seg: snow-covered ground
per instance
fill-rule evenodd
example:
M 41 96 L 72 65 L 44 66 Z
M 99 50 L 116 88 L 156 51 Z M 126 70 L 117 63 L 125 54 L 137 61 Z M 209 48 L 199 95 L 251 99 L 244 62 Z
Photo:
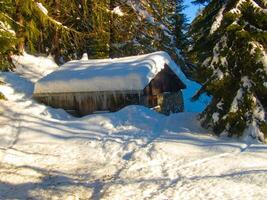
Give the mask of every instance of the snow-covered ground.
M 81 118 L 72 117 L 60 109 L 53 109 L 37 103 L 31 99 L 34 85 L 30 80 L 13 73 L 0 73 L 0 80 L 4 81 L 7 85 L 0 85 L 0 92 L 4 93 L 8 101 L 0 101 L 0 199 L 123 199 L 243 199 L 266 199 L 267 193 L 267 145 L 255 144 L 248 145 L 233 139 L 223 139 L 217 138 L 201 128 L 196 118 L 197 113 L 186 113 L 174 114 L 168 117 L 154 112 L 141 106 L 129 106 L 116 113 L 92 115 Z M 26 76 L 30 79 L 30 73 Z

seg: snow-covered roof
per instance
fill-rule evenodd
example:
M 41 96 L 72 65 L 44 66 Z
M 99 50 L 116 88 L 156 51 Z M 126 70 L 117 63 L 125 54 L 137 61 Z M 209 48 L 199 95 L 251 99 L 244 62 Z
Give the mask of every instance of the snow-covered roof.
M 40 79 L 35 85 L 34 94 L 43 93 L 54 93 L 77 92 L 111 91 L 139 90 L 143 90 L 156 75 L 164 68 L 165 64 L 169 66 L 172 71 L 179 77 L 181 81 L 186 82 L 186 78 L 181 70 L 170 57 L 166 52 L 160 51 L 154 53 L 143 55 L 120 58 L 111 59 L 79 60 L 71 61 L 65 64 L 57 70 Z

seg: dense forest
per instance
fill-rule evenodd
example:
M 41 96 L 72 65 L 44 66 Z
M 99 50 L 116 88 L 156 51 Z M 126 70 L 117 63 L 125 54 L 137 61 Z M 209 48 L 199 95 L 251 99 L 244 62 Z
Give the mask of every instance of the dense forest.
M 161 50 L 168 52 L 190 79 L 197 81 L 204 86 L 191 99 L 196 101 L 200 95 L 207 92 L 214 99 L 201 115 L 201 120 L 204 127 L 211 128 L 217 135 L 249 135 L 262 141 L 267 133 L 266 123 L 267 93 L 267 63 L 266 59 L 267 37 L 267 2 L 263 0 L 193 0 L 193 4 L 201 4 L 205 6 L 195 19 L 189 25 L 184 12 L 184 0 L 144 0 L 140 1 L 130 0 L 71 0 L 67 1 L 61 0 L 5 0 L 0 2 L 0 67 L 1 71 L 12 70 L 14 66 L 11 61 L 11 55 L 16 54 L 21 54 L 25 51 L 32 54 L 41 55 L 52 55 L 58 64 L 62 64 L 70 60 L 79 59 L 83 53 L 87 53 L 89 58 L 112 58 L 149 53 Z
M 3 24 L 3 29 L 9 29 L 9 27 L 16 32 L 16 35 L 9 31 L 3 33 L 1 43 L 11 45 L 6 47 L 1 53 L 6 54 L 12 50 L 21 52 L 25 46 L 25 50 L 35 53 L 51 53 L 55 58 L 58 63 L 81 57 L 84 52 L 88 53 L 89 58 L 96 58 L 117 57 L 141 54 L 152 52 L 159 50 L 164 50 L 181 60 L 178 48 L 186 45 L 186 38 L 185 33 L 187 25 L 185 15 L 182 13 L 183 9 L 182 1 L 164 1 L 158 0 L 137 2 L 133 1 L 108 0 L 98 1 L 90 0 L 70 1 L 52 0 L 35 2 L 31 0 L 19 1 L 8 0 L 1 3 L 1 20 Z M 10 48 L 15 41 L 17 47 L 15 50 Z

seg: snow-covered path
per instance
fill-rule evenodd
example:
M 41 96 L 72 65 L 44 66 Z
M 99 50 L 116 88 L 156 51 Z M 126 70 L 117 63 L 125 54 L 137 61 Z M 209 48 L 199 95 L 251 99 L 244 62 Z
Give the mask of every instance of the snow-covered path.
M 238 199 L 267 199 L 267 146 L 258 144 L 247 145 L 234 140 L 220 139 L 210 135 L 199 126 L 195 113 L 184 113 L 176 114 L 166 117 L 141 106 L 130 106 L 116 113 L 93 115 L 82 118 L 73 118 L 61 110 L 52 109 L 36 103 L 31 98 L 33 84 L 29 81 L 14 74 L 1 72 L 0 77 L 8 85 L 0 85 L 0 89 L 10 101 L 0 101 L 0 199 L 124 199 Z

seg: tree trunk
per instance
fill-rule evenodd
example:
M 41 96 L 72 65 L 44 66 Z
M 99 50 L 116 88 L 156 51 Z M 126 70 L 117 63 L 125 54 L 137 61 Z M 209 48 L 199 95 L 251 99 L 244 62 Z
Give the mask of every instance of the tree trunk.
M 57 64 L 61 64 L 60 61 L 60 33 L 57 27 L 55 30 L 55 32 L 53 38 L 53 42 L 52 47 L 53 45 L 52 51 L 52 55 L 53 53 L 55 61 Z M 56 12 L 55 14 L 55 18 L 57 21 L 60 15 L 60 0 L 55 0 L 54 3 L 55 8 Z
M 22 54 L 24 51 L 25 42 L 24 25 L 24 19 L 21 12 L 22 2 L 20 1 L 18 1 L 16 5 L 16 10 L 15 21 L 19 24 L 20 24 L 17 31 L 16 35 L 18 39 L 17 49 L 20 54 Z
M 110 0 L 110 16 L 109 31 L 109 57 L 112 58 L 116 55 L 114 55 L 113 46 L 112 46 L 114 43 L 114 15 L 112 11 L 114 10 L 115 6 L 115 0 Z

